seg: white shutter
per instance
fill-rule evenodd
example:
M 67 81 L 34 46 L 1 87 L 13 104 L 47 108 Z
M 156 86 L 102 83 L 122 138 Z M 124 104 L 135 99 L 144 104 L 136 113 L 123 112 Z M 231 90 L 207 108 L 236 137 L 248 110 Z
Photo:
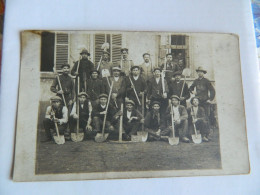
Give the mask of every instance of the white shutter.
M 106 43 L 105 42 L 105 34 L 95 34 L 95 51 L 94 62 L 95 64 L 98 63 L 102 54 L 102 50 L 103 51 L 101 48 L 102 44 Z
M 69 57 L 69 34 L 65 33 L 56 33 L 55 36 L 55 60 L 54 64 L 56 65 L 56 69 L 59 70 L 61 70 L 61 65 L 65 63 L 68 63 Z
M 111 43 L 111 58 L 110 60 L 114 63 L 121 60 L 121 55 L 122 39 L 122 35 L 120 34 L 112 34 L 111 41 L 112 45 Z

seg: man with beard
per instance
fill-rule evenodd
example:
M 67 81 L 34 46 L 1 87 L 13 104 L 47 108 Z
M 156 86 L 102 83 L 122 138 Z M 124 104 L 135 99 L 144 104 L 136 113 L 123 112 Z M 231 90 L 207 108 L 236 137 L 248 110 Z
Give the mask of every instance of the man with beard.
M 153 74 L 153 69 L 150 59 L 150 54 L 148 53 L 144 53 L 143 56 L 144 61 L 140 66 L 141 70 L 141 74 L 144 78 L 146 82 L 150 80 L 152 78 Z
M 126 76 L 124 75 L 128 76 L 130 72 L 132 66 L 134 66 L 134 65 L 133 61 L 128 59 L 128 49 L 126 48 L 122 48 L 121 51 L 121 59 L 118 63 L 117 61 L 117 65 L 120 67 L 121 71 L 121 75 Z
M 80 80 L 80 92 L 82 91 L 86 91 L 86 80 L 90 78 L 91 74 L 90 74 L 93 69 L 94 71 L 94 65 L 90 60 L 89 62 L 88 56 L 90 56 L 90 54 L 87 49 L 83 49 L 80 54 L 81 55 L 81 59 L 75 63 L 71 71 L 71 74 L 74 76 L 79 76 Z
M 169 97 L 171 97 L 173 95 L 178 95 L 176 96 L 180 97 L 180 104 L 184 106 L 185 107 L 187 106 L 186 101 L 187 100 L 190 98 L 190 94 L 187 83 L 183 83 L 185 82 L 181 80 L 182 71 L 178 71 L 173 74 L 174 78 L 174 80 L 171 80 L 169 86 Z M 181 93 L 182 91 L 182 95 Z
M 69 76 L 70 69 L 70 65 L 68 64 L 63 64 L 62 67 L 62 75 L 58 75 L 60 80 L 61 88 L 63 89 L 60 89 L 59 83 L 57 78 L 54 79 L 50 89 L 52 92 L 58 94 L 56 95 L 62 98 L 62 94 L 63 94 L 66 102 L 66 104 L 68 107 L 69 110 L 74 100 L 74 83 L 73 79 Z M 64 102 L 63 104 L 65 105 Z
M 110 71 L 111 73 L 111 69 L 113 65 L 112 62 L 109 61 L 110 53 L 106 51 L 103 51 L 102 58 L 101 62 L 98 62 L 95 69 L 99 71 L 100 73 L 101 78 L 107 77 L 111 76 Z
M 146 92 L 146 82 L 144 78 L 140 75 L 140 67 L 138 66 L 133 66 L 131 69 L 131 73 L 126 79 L 126 97 L 129 99 L 134 101 L 137 106 L 138 110 L 141 110 L 141 105 L 138 103 L 140 102 L 141 103 L 142 94 L 145 94 Z M 137 93 L 138 99 L 137 98 L 136 96 Z M 136 90 L 136 94 L 135 92 Z
M 149 81 L 147 89 L 147 96 L 148 104 L 151 102 L 155 101 L 159 101 L 161 104 L 161 109 L 162 113 L 164 113 L 166 109 L 168 104 L 167 95 L 169 91 L 168 89 L 168 85 L 166 81 L 167 80 L 162 81 L 161 74 L 161 69 L 159 68 L 154 68 L 154 77 Z M 164 88 L 165 88 L 163 92 L 163 83 L 161 82 L 164 82 Z
M 185 107 L 181 105 L 179 105 L 179 101 L 180 101 L 179 97 L 175 95 L 172 95 L 171 98 L 171 102 L 170 106 L 167 107 L 166 114 L 167 130 L 169 133 L 170 134 L 172 127 L 172 123 L 171 118 L 172 114 L 173 114 L 174 126 L 176 134 L 179 135 L 181 141 L 187 143 L 189 143 L 190 140 L 187 138 L 188 132 L 188 116 L 187 111 Z M 172 112 L 173 110 L 173 113 Z
M 162 64 L 160 68 L 161 68 L 161 70 L 165 71 L 165 78 L 168 84 L 169 84 L 170 80 L 173 78 L 173 74 L 176 70 L 176 66 L 173 62 L 173 55 L 172 53 L 168 53 L 167 55 L 166 53 L 166 65 L 165 62 Z
M 120 75 L 121 71 L 122 70 L 118 67 L 116 66 L 112 68 L 112 76 L 108 78 L 103 78 L 104 88 L 104 92 L 107 94 L 109 94 L 110 88 L 111 83 L 113 82 L 113 85 L 111 99 L 111 104 L 118 109 L 119 109 L 122 102 L 125 97 L 125 79 L 124 77 Z
M 48 106 L 46 111 L 45 118 L 43 121 L 43 123 L 45 131 L 46 139 L 45 141 L 51 141 L 53 135 L 57 135 L 56 134 L 55 124 L 56 122 L 59 130 L 59 134 L 64 136 L 64 132 L 67 127 L 68 117 L 68 109 L 64 106 L 61 104 L 62 100 L 59 96 L 55 96 L 50 99 L 51 103 L 51 106 Z
M 164 135 L 165 135 L 165 121 L 160 111 L 160 106 L 161 106 L 160 102 L 156 101 L 153 101 L 151 105 L 152 109 L 149 111 L 147 113 L 145 117 L 144 122 L 145 131 L 149 132 L 148 133 L 148 137 L 149 141 L 158 140 L 160 140 L 160 137 Z
M 99 95 L 104 92 L 104 88 L 102 80 L 98 78 L 99 72 L 100 71 L 94 70 L 92 72 L 91 70 L 91 75 L 90 79 L 87 80 L 87 93 L 92 104 L 93 105 L 97 104 Z

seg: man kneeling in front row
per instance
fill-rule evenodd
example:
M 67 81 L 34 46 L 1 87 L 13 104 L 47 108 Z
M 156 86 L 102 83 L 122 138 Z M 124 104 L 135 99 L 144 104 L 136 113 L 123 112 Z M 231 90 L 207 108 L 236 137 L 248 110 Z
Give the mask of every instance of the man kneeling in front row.
M 57 123 L 58 128 L 59 132 L 60 135 L 64 135 L 64 131 L 67 127 L 68 117 L 68 108 L 62 105 L 62 100 L 59 96 L 55 96 L 50 99 L 51 101 L 51 106 L 48 106 L 46 112 L 45 118 L 43 121 L 43 123 L 45 131 L 46 139 L 45 141 L 50 141 L 52 140 L 52 136 L 56 135 L 55 123 Z

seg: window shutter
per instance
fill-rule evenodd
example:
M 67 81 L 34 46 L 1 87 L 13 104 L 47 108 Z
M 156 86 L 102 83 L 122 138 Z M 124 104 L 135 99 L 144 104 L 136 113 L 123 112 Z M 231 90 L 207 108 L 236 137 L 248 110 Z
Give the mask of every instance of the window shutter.
M 68 59 L 69 53 L 69 35 L 66 33 L 56 33 L 55 40 L 55 59 L 56 68 L 57 70 L 61 70 L 61 68 L 62 64 L 67 63 L 68 63 L 69 57 Z
M 95 60 L 94 62 L 95 64 L 98 63 L 102 54 L 103 49 L 102 51 L 101 47 L 103 43 L 104 45 L 105 41 L 105 34 L 95 34 L 95 55 L 94 60 Z
M 111 58 L 110 60 L 114 63 L 121 60 L 121 50 L 120 52 L 122 45 L 122 35 L 120 34 L 113 34 L 112 37 L 111 43 L 112 41 L 111 48 Z

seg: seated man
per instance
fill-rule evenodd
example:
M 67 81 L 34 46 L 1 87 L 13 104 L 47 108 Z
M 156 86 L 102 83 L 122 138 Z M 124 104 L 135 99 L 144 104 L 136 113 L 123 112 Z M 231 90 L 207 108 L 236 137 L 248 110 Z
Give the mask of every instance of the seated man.
M 129 140 L 131 139 L 131 135 L 135 135 L 140 128 L 141 127 L 141 123 L 145 122 L 144 121 L 142 114 L 137 110 L 134 108 L 135 104 L 134 101 L 130 100 L 127 100 L 125 103 L 126 109 L 123 114 L 123 128 L 125 133 L 123 135 L 124 139 Z M 119 111 L 116 117 L 117 120 L 122 114 L 121 111 Z
M 79 116 L 77 113 L 77 106 L 76 101 L 73 105 L 72 112 L 71 110 L 70 117 L 70 121 L 69 119 L 70 125 L 70 130 L 71 132 L 75 132 L 77 127 L 77 120 L 79 120 L 79 128 L 86 132 L 89 131 L 89 132 L 92 131 L 91 120 L 91 114 L 92 108 L 91 104 L 89 100 L 87 100 L 88 96 L 85 92 L 81 92 L 78 94 L 79 102 L 79 107 L 78 105 L 79 111 L 78 110 Z
M 167 107 L 166 113 L 167 127 L 168 133 L 170 134 L 172 127 L 172 114 L 173 114 L 173 118 L 175 131 L 175 135 L 179 135 L 181 141 L 188 143 L 190 141 L 187 137 L 188 131 L 188 115 L 185 107 L 181 105 L 179 105 L 180 101 L 180 99 L 178 96 L 174 95 L 172 95 L 171 98 L 171 105 Z M 172 109 L 171 107 L 172 105 Z M 173 110 L 173 113 L 172 112 Z
M 57 123 L 60 135 L 64 135 L 64 132 L 67 126 L 68 118 L 68 111 L 67 107 L 63 106 L 62 101 L 62 100 L 59 96 L 55 96 L 50 99 L 51 101 L 51 106 L 48 106 L 46 112 L 45 119 L 43 120 L 44 130 L 45 128 L 46 141 L 48 141 L 52 140 L 52 136 L 57 134 L 56 133 L 55 124 L 53 123 Z
M 104 117 L 106 113 L 106 107 L 108 103 L 108 106 L 107 115 L 105 125 L 105 132 L 109 132 L 114 131 L 114 126 L 112 125 L 115 121 L 115 114 L 116 112 L 113 106 L 111 106 L 108 102 L 108 95 L 104 94 L 100 94 L 99 97 L 99 103 L 93 107 L 93 120 L 94 124 L 93 124 L 96 131 L 100 133 L 102 132 L 102 127 L 104 119 Z
M 147 113 L 144 120 L 145 131 L 149 132 L 148 133 L 148 140 L 152 141 L 153 140 L 160 140 L 161 135 L 165 135 L 165 122 L 163 119 L 163 118 L 160 113 L 160 109 L 161 103 L 157 101 L 153 101 L 151 105 L 152 107 L 151 111 L 147 112 Z
M 196 130 L 200 130 L 200 134 L 202 135 L 202 139 L 204 142 L 208 142 L 209 141 L 208 137 L 209 133 L 209 129 L 207 128 L 207 124 L 205 112 L 203 108 L 204 107 L 199 106 L 199 98 L 197 97 L 193 97 L 190 102 L 191 102 L 192 106 L 191 107 L 187 109 L 188 114 L 188 118 L 190 133 L 191 135 L 194 131 L 194 125 L 192 124 L 195 124 L 196 128 Z

